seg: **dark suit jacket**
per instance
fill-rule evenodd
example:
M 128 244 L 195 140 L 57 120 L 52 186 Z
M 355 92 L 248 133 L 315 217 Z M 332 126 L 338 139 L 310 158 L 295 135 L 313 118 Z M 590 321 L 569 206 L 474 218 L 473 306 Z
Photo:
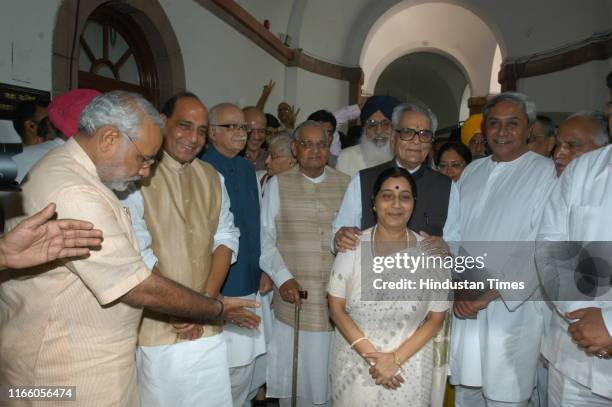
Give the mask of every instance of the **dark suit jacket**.
M 411 174 L 415 182 L 417 189 L 416 193 L 417 197 L 412 215 L 408 223 L 408 227 L 415 232 L 424 231 L 431 235 L 442 236 L 447 215 L 451 183 L 451 179 L 435 171 L 423 164 L 415 173 Z M 361 189 L 362 212 L 361 229 L 364 230 L 375 225 L 376 221 L 375 215 L 372 209 L 374 184 L 378 176 L 383 170 L 397 165 L 394 159 L 392 161 L 362 170 L 359 172 Z

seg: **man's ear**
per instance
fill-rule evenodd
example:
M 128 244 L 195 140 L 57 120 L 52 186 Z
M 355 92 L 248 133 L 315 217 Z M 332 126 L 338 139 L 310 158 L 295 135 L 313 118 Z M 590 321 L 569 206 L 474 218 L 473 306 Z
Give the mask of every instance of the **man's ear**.
M 297 159 L 297 149 L 296 142 L 294 139 L 291 144 L 291 150 L 293 157 L 296 157 Z M 297 163 L 297 160 L 296 161 Z
M 97 142 L 99 150 L 103 153 L 107 153 L 116 147 L 121 141 L 121 135 L 117 129 L 109 126 L 105 126 L 97 130 L 96 133 Z

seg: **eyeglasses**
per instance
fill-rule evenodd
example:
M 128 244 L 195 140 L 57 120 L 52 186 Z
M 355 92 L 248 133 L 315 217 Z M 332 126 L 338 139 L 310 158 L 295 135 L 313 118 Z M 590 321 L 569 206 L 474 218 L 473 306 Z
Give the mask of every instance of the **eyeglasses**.
M 239 130 L 247 132 L 249 131 L 249 127 L 247 124 L 231 123 L 229 124 L 211 124 L 208 126 L 221 127 L 222 127 L 227 129 L 231 131 Z
M 460 169 L 464 167 L 466 165 L 465 164 L 458 162 L 453 162 L 447 163 L 441 162 L 438 166 L 438 167 L 440 170 L 447 169 Z
M 319 149 L 324 150 L 328 148 L 328 144 L 324 141 L 318 142 L 315 143 L 309 140 L 299 140 L 298 143 L 299 145 L 308 150 L 312 150 Z
M 377 129 L 379 128 L 383 130 L 387 130 L 391 129 L 392 125 L 391 121 L 387 120 L 375 121 L 377 120 L 367 120 L 365 124 L 365 125 L 368 130 L 372 130 Z
M 434 135 L 432 131 L 426 129 L 418 130 L 406 127 L 407 128 L 399 128 L 394 130 L 399 134 L 399 138 L 403 141 L 410 141 L 414 139 L 418 135 L 419 142 L 428 143 L 433 143 Z
M 143 154 L 137 146 L 133 138 L 128 135 L 129 134 L 119 133 L 122 134 L 129 139 L 128 140 L 132 143 L 136 150 L 142 163 L 141 166 L 143 168 L 148 168 L 152 166 L 157 161 L 156 156 L 148 156 Z

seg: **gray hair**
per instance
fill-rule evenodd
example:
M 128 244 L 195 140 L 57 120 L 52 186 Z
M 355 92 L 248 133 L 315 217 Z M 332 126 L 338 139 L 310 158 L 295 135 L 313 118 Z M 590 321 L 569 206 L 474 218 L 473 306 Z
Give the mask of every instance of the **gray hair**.
M 535 122 L 537 113 L 535 103 L 529 99 L 526 95 L 518 92 L 503 92 L 490 99 L 485 105 L 483 109 L 483 120 L 486 121 L 491 109 L 499 103 L 506 101 L 520 106 L 527 117 L 529 126 Z
M 291 137 L 287 135 L 278 135 L 272 139 L 269 144 L 268 151 L 274 150 L 278 152 L 284 156 L 292 157 L 291 145 L 292 141 Z
M 398 128 L 403 115 L 407 112 L 415 112 L 420 113 L 426 116 L 430 124 L 430 130 L 434 133 L 436 132 L 438 125 L 438 120 L 435 114 L 429 109 L 418 105 L 414 103 L 402 103 L 394 108 L 392 115 L 392 123 L 394 128 Z
M 293 140 L 297 141 L 300 135 L 301 130 L 307 127 L 315 127 L 321 129 L 325 139 L 325 143 L 329 144 L 331 135 L 327 133 L 326 129 L 324 128 L 320 122 L 312 120 L 306 120 L 297 126 L 293 131 L 291 137 Z
M 602 112 L 594 110 L 583 110 L 572 114 L 566 120 L 574 118 L 583 118 L 591 121 L 595 125 L 596 129 L 596 133 L 593 135 L 595 143 L 600 147 L 606 145 L 610 142 L 608 131 L 607 115 Z
M 150 120 L 154 124 L 161 129 L 165 128 L 158 112 L 143 96 L 135 93 L 123 91 L 112 91 L 96 97 L 85 107 L 79 118 L 79 132 L 92 136 L 99 128 L 107 126 L 114 127 L 121 133 L 133 139 L 139 139 L 141 130 L 145 120 Z

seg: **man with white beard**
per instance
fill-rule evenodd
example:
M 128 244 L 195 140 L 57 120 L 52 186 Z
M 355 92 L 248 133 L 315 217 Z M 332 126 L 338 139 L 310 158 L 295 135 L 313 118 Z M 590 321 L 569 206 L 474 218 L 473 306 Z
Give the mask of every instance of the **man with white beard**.
M 363 129 L 361 139 L 359 144 L 342 150 L 337 160 L 336 169 L 352 177 L 361 170 L 367 168 L 389 161 L 394 156 L 389 142 L 393 133 L 393 129 L 391 118 L 393 110 L 400 102 L 396 98 L 389 96 L 373 96 L 368 99 L 361 110 L 360 119 Z

